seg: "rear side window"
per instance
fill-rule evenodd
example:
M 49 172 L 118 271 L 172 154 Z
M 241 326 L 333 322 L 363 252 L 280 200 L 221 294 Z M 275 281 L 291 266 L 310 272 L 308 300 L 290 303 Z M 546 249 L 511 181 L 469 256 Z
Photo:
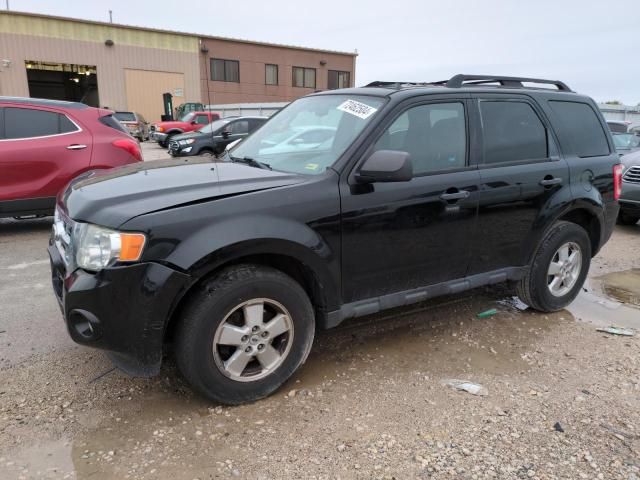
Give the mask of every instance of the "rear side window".
M 592 107 L 585 103 L 562 101 L 549 101 L 549 104 L 558 119 L 558 124 L 556 128 L 561 138 L 569 142 L 574 153 L 579 157 L 589 157 L 609 155 L 610 151 L 606 136 L 598 117 Z
M 103 124 L 109 127 L 122 132 L 129 134 L 128 133 L 125 129 L 114 116 L 110 114 L 111 115 L 106 115 L 99 118 L 99 121 Z
M 480 105 L 484 140 L 484 164 L 491 164 L 543 159 L 548 157 L 547 133 L 545 127 L 529 103 L 512 101 L 482 101 Z
M 4 139 L 18 139 L 48 136 L 72 132 L 79 128 L 64 115 L 54 112 L 25 108 L 6 107 L 5 109 L 5 126 Z

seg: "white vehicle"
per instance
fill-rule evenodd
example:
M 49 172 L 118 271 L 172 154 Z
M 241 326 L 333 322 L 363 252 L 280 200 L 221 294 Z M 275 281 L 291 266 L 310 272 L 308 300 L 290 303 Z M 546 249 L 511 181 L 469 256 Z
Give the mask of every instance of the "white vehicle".
M 284 138 L 279 138 L 276 136 L 263 140 L 261 145 L 266 145 L 266 148 L 260 148 L 260 155 L 266 155 L 284 153 L 292 153 L 314 149 L 331 142 L 336 132 L 336 128 L 325 126 L 307 126 L 305 127 L 298 127 L 294 129 L 295 133 Z

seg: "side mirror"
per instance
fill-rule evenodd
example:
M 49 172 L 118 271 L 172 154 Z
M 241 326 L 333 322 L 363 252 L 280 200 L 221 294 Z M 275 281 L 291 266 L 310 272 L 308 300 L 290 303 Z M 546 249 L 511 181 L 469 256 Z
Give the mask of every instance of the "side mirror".
M 222 137 L 225 139 L 227 139 L 229 137 L 230 133 L 228 130 L 223 130 L 221 133 Z
M 198 122 L 194 120 L 190 122 L 192 126 L 193 125 L 196 125 L 197 123 Z
M 412 164 L 409 153 L 403 151 L 381 150 L 373 153 L 370 157 L 366 159 L 356 176 L 356 180 L 360 183 L 391 182 L 403 182 L 410 181 L 413 177 L 413 171 Z

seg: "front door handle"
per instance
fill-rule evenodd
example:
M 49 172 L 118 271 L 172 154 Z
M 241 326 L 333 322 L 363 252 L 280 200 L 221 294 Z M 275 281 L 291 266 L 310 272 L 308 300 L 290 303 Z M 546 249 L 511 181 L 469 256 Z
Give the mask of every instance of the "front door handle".
M 465 190 L 460 190 L 462 191 L 458 191 L 450 193 L 444 193 L 440 195 L 440 199 L 447 201 L 453 200 L 457 200 L 461 199 L 468 198 L 470 194 L 470 192 Z
M 66 147 L 69 150 L 79 150 L 87 148 L 87 145 L 81 144 L 72 144 Z
M 539 182 L 539 184 L 546 187 L 547 186 L 551 186 L 561 184 L 563 180 L 559 177 L 552 177 L 548 176 Z

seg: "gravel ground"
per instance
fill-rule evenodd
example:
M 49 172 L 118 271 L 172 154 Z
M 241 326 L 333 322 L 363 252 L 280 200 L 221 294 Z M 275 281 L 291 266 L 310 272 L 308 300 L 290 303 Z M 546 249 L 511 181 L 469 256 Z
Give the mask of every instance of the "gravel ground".
M 24 222 L 1 220 L 0 225 L 0 301 L 0 470 L 0 478 L 194 479 L 227 478 L 397 478 L 567 478 L 640 479 L 640 342 L 638 337 L 611 336 L 596 331 L 596 327 L 613 323 L 640 328 L 640 309 L 618 303 L 615 298 L 633 303 L 640 297 L 640 226 L 617 228 L 612 239 L 594 261 L 587 289 L 569 309 L 549 316 L 515 309 L 495 302 L 511 295 L 505 287 L 480 290 L 350 322 L 331 331 L 321 332 L 306 364 L 285 387 L 271 397 L 250 405 L 231 408 L 210 404 L 190 392 L 169 357 L 159 378 L 134 380 L 114 370 L 103 353 L 72 344 L 66 337 L 57 306 L 48 287 L 48 268 L 41 261 L 48 232 L 45 220 Z M 449 379 L 464 379 L 482 384 L 489 392 L 485 397 L 457 391 L 443 384 Z M 479 320 L 476 313 L 496 307 L 498 314 Z

